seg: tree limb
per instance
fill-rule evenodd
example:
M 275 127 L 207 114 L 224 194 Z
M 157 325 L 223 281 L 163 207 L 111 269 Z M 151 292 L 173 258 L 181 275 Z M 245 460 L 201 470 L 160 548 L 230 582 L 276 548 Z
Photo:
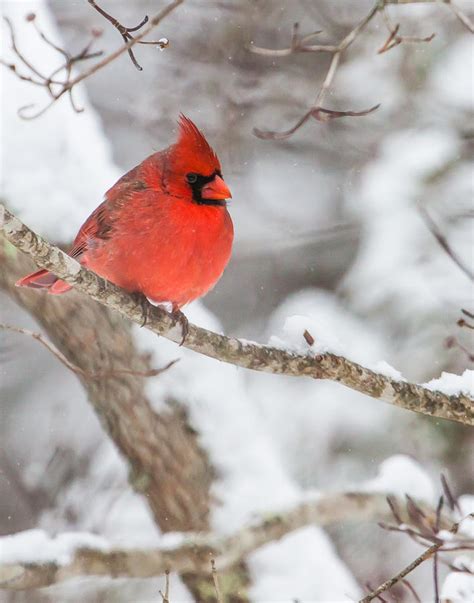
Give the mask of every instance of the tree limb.
M 264 517 L 230 536 L 220 537 L 213 534 L 182 533 L 182 540 L 174 546 L 148 549 L 123 549 L 77 548 L 69 562 L 62 564 L 54 560 L 44 563 L 0 563 L 0 588 L 18 590 L 44 587 L 76 577 L 99 576 L 139 578 L 152 578 L 163 574 L 168 570 L 184 574 L 191 572 L 208 577 L 210 572 L 209 560 L 214 557 L 220 572 L 243 560 L 251 553 L 264 545 L 277 540 L 293 531 L 310 525 L 323 526 L 343 522 L 359 522 L 390 518 L 390 510 L 386 502 L 385 494 L 356 492 L 322 494 L 314 500 L 307 501 L 290 510 Z M 431 507 L 420 503 L 427 515 L 435 516 L 435 512 Z M 409 521 L 409 517 L 405 513 L 404 520 Z
M 464 393 L 449 395 L 439 391 L 433 391 L 421 385 L 393 379 L 362 366 L 346 358 L 329 352 L 316 355 L 295 353 L 286 350 L 228 337 L 190 324 L 183 346 L 202 354 L 241 367 L 264 372 L 293 376 L 304 376 L 338 382 L 354 390 L 396 406 L 434 417 L 456 421 L 468 425 L 474 425 L 474 400 Z M 0 204 L 0 228 L 8 241 L 35 260 L 38 265 L 51 271 L 83 293 L 104 305 L 119 312 L 123 316 L 138 324 L 143 324 L 143 304 L 132 295 L 84 268 L 76 261 L 56 247 L 52 246 L 32 231 Z M 178 344 L 182 339 L 180 320 L 160 308 L 150 304 L 146 306 L 147 316 L 146 328 Z
M 94 37 L 78 55 L 71 56 L 64 50 L 55 45 L 38 29 L 34 14 L 30 14 L 26 19 L 33 22 L 40 36 L 48 45 L 52 46 L 65 57 L 65 63 L 47 77 L 42 75 L 21 53 L 16 45 L 13 27 L 7 16 L 5 20 L 10 31 L 12 50 L 17 57 L 36 77 L 19 73 L 15 65 L 0 59 L 0 64 L 4 65 L 21 79 L 45 88 L 50 98 L 48 103 L 41 108 L 30 112 L 36 105 L 27 105 L 19 109 L 18 114 L 24 119 L 34 119 L 41 116 L 53 106 L 63 95 L 68 94 L 73 108 L 77 112 L 82 112 L 83 109 L 76 106 L 72 95 L 73 90 L 76 85 L 97 72 L 119 57 L 119 56 L 127 51 L 133 63 L 141 71 L 140 67 L 135 58 L 132 49 L 136 44 L 151 44 L 163 48 L 167 47 L 169 42 L 166 38 L 154 42 L 143 39 L 167 16 L 175 9 L 185 1 L 183 0 L 173 0 L 151 19 L 145 18 L 138 28 L 144 28 L 135 36 L 131 36 L 130 31 L 136 31 L 136 28 L 126 28 L 104 11 L 101 12 L 108 15 L 121 34 L 126 43 L 81 73 L 73 77 L 72 69 L 78 62 L 101 56 L 103 53 L 89 53 Z M 96 3 L 92 1 L 88 2 L 98 10 Z M 66 77 L 59 78 L 63 71 Z
M 274 57 L 284 57 L 296 53 L 330 53 L 332 57 L 323 82 L 312 105 L 296 122 L 292 127 L 283 131 L 264 130 L 257 128 L 253 128 L 253 133 L 258 137 L 265 140 L 284 140 L 291 136 L 312 118 L 322 122 L 343 117 L 355 117 L 368 115 L 379 108 L 380 103 L 362 111 L 335 111 L 321 106 L 331 86 L 343 55 L 348 48 L 378 13 L 382 12 L 386 21 L 385 7 L 389 5 L 403 5 L 440 2 L 447 5 L 456 16 L 470 31 L 474 33 L 474 26 L 470 19 L 449 0 L 375 0 L 374 5 L 366 16 L 336 45 L 316 44 L 309 44 L 310 40 L 320 31 L 302 37 L 298 35 L 299 24 L 295 24 L 290 47 L 280 49 L 274 49 L 259 47 L 251 43 L 246 47 L 250 52 L 260 55 Z M 398 35 L 399 26 L 393 27 L 389 25 L 390 36 L 379 51 L 380 54 L 404 42 L 412 43 L 429 42 L 434 38 L 435 34 L 425 37 L 402 36 Z

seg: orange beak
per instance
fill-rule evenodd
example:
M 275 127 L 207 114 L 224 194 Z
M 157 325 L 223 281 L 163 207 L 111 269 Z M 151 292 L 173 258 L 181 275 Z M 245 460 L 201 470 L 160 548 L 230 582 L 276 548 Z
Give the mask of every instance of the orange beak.
M 216 175 L 214 180 L 203 186 L 201 193 L 201 197 L 204 199 L 213 200 L 224 200 L 232 197 L 231 193 L 228 187 L 225 182 L 220 176 Z

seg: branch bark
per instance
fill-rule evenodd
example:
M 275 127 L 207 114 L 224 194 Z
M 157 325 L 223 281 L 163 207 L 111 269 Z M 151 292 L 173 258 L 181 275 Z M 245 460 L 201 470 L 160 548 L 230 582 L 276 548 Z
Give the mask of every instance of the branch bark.
M 190 324 L 184 346 L 194 351 L 216 359 L 248 369 L 291 376 L 303 376 L 336 381 L 354 390 L 402 408 L 430 416 L 459 422 L 468 425 L 474 425 L 474 400 L 464 393 L 449 395 L 439 391 L 433 391 L 421 385 L 393 379 L 362 366 L 344 357 L 329 353 L 315 355 L 294 353 L 286 350 L 228 337 Z M 138 324 L 143 324 L 143 305 L 133 296 L 82 267 L 79 263 L 32 231 L 0 204 L 0 229 L 10 243 L 31 257 L 38 265 L 51 271 L 86 295 Z M 153 332 L 177 343 L 182 341 L 181 326 L 178 319 L 160 308 L 149 304 L 147 308 L 147 328 Z
M 53 560 L 47 563 L 0 563 L 0 587 L 12 590 L 21 590 L 49 586 L 75 577 L 96 576 L 139 578 L 152 578 L 163 574 L 168 570 L 184 574 L 192 572 L 204 576 L 210 581 L 210 559 L 215 557 L 220 576 L 224 570 L 244 560 L 248 555 L 262 546 L 279 539 L 291 532 L 306 526 L 325 526 L 342 522 L 358 522 L 388 519 L 391 513 L 384 494 L 357 492 L 326 493 L 313 500 L 305 502 L 290 510 L 270 515 L 230 536 L 221 537 L 211 534 L 183 534 L 183 539 L 177 546 L 148 549 L 114 549 L 108 550 L 88 548 L 77 549 L 68 563 L 61 564 Z M 435 516 L 436 511 L 430 507 L 420 503 L 427 516 Z M 404 510 L 404 521 L 411 521 Z M 404 508 L 400 499 L 400 508 Z

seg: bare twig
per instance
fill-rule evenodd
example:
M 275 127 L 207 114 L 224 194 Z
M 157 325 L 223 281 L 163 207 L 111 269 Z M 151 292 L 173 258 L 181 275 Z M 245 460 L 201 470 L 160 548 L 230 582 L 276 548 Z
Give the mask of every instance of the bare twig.
M 403 579 L 422 563 L 431 558 L 433 559 L 433 578 L 435 598 L 435 603 L 439 603 L 439 585 L 438 564 L 440 552 L 451 552 L 459 550 L 472 550 L 474 546 L 474 540 L 467 536 L 458 535 L 458 540 L 454 541 L 443 534 L 441 530 L 446 530 L 453 535 L 458 534 L 461 523 L 470 516 L 465 517 L 446 528 L 443 512 L 445 497 L 441 496 L 434 514 L 427 515 L 425 509 L 421 508 L 418 502 L 406 494 L 406 501 L 405 512 L 401 508 L 398 501 L 392 497 L 387 497 L 390 509 L 397 524 L 396 526 L 379 523 L 382 528 L 403 533 L 419 544 L 432 543 L 422 554 L 400 572 L 382 584 L 359 602 L 360 603 L 367 603 L 380 596 L 380 594 L 391 589 L 396 584 L 402 580 L 408 587 L 408 582 Z M 441 483 L 450 509 L 459 511 L 460 508 L 449 486 L 445 476 L 441 473 Z M 404 517 L 408 514 L 411 525 L 407 525 Z
M 160 589 L 159 593 L 162 598 L 162 603 L 170 603 L 169 599 L 169 595 L 170 579 L 169 580 L 170 571 L 167 569 L 165 572 L 165 590 L 164 594 Z
M 474 354 L 464 345 L 459 341 L 457 337 L 450 335 L 445 340 L 445 347 L 448 349 L 457 348 L 463 352 L 469 362 L 474 362 Z M 469 324 L 464 324 L 462 319 L 456 323 L 460 326 L 467 326 L 468 328 L 472 328 Z
M 312 117 L 318 121 L 326 121 L 337 118 L 351 116 L 364 116 L 376 110 L 380 105 L 378 104 L 368 109 L 361 111 L 334 111 L 321 107 L 326 94 L 331 85 L 343 54 L 377 13 L 380 11 L 389 31 L 389 37 L 379 50 L 379 54 L 387 51 L 402 43 L 426 43 L 432 41 L 435 36 L 434 33 L 426 37 L 404 36 L 399 34 L 400 24 L 393 25 L 386 11 L 386 5 L 407 5 L 422 2 L 435 2 L 439 0 L 377 0 L 371 10 L 366 16 L 342 41 L 335 45 L 310 44 L 311 39 L 319 32 L 300 37 L 298 33 L 298 25 L 295 25 L 290 46 L 282 49 L 275 49 L 260 47 L 253 44 L 248 45 L 248 50 L 255 54 L 271 57 L 284 57 L 296 53 L 328 53 L 333 55 L 323 83 L 312 106 L 300 117 L 292 127 L 281 132 L 254 128 L 253 132 L 258 137 L 264 139 L 280 140 L 288 138 L 298 130 Z M 449 0 L 440 0 L 447 4 L 457 17 L 470 31 L 474 31 L 474 26 L 470 19 Z
M 368 109 L 361 111 L 335 111 L 322 107 L 326 95 L 331 85 L 340 62 L 341 56 L 354 41 L 367 24 L 370 22 L 380 9 L 380 3 L 378 0 L 371 10 L 361 22 L 349 32 L 337 46 L 323 46 L 313 47 L 310 51 L 307 46 L 305 50 L 301 50 L 306 47 L 301 43 L 297 44 L 296 51 L 317 52 L 327 52 L 333 55 L 327 72 L 324 80 L 310 109 L 289 129 L 283 132 L 279 132 L 254 128 L 253 132 L 258 138 L 278 140 L 285 139 L 292 135 L 312 117 L 318 121 L 324 122 L 332 119 L 350 116 L 364 116 L 374 111 L 379 108 L 380 103 Z M 269 49 L 258 48 L 257 54 L 264 54 L 261 50 L 267 50 L 267 55 Z M 291 52 L 295 52 L 295 48 L 290 48 Z M 255 52 L 255 48 L 251 49 Z
M 27 21 L 32 23 L 37 33 L 46 44 L 51 47 L 63 56 L 64 62 L 49 75 L 45 76 L 25 57 L 18 47 L 13 26 L 9 18 L 5 16 L 4 20 L 9 30 L 12 51 L 25 68 L 30 69 L 31 75 L 26 75 L 19 72 L 15 64 L 0 60 L 1 63 L 6 66 L 20 79 L 44 88 L 47 92 L 51 100 L 49 104 L 39 111 L 30 114 L 29 111 L 34 105 L 27 105 L 19 108 L 18 112 L 19 116 L 25 119 L 31 119 L 43 114 L 51 105 L 56 100 L 57 92 L 54 91 L 58 86 L 61 90 L 66 82 L 70 81 L 72 70 L 75 65 L 80 62 L 96 58 L 102 55 L 102 51 L 91 52 L 90 50 L 94 40 L 99 34 L 95 33 L 92 38 L 84 48 L 77 55 L 71 55 L 63 49 L 55 44 L 42 32 L 37 24 L 35 14 L 33 12 L 27 16 Z M 75 104 L 72 95 L 72 88 L 68 92 L 71 104 L 75 112 L 82 112 L 83 108 L 78 108 Z M 66 74 L 65 83 L 63 79 L 59 79 L 63 71 Z
M 389 32 L 389 36 L 383 46 L 379 49 L 378 54 L 381 54 L 403 43 L 418 43 L 431 42 L 436 34 L 434 33 L 426 37 L 419 37 L 399 35 L 400 24 L 394 25 L 391 20 L 385 6 L 384 6 L 381 12 L 383 20 Z
M 456 510 L 459 514 L 461 511 L 459 504 L 450 487 L 446 477 L 442 472 L 440 478 L 441 483 L 444 494 L 449 507 L 452 511 Z
M 51 343 L 41 334 L 27 329 L 6 324 L 0 322 L 0 329 L 8 330 L 20 334 L 26 335 L 36 340 L 41 344 L 67 368 L 78 375 L 92 379 L 112 378 L 122 374 L 125 375 L 132 375 L 142 377 L 153 377 L 161 374 L 170 368 L 180 360 L 178 359 L 173 360 L 163 367 L 158 369 L 153 369 L 146 371 L 138 371 L 126 369 L 107 369 L 94 372 L 85 371 L 72 363 Z
M 211 559 L 211 568 L 212 576 L 216 598 L 218 603 L 223 603 L 223 599 L 222 594 L 220 588 L 217 572 L 216 566 L 215 559 Z
M 434 544 L 426 550 L 418 557 L 396 575 L 382 584 L 368 595 L 360 600 L 359 603 L 368 603 L 384 592 L 391 589 L 394 585 L 403 579 L 417 567 L 436 553 L 442 545 L 440 544 Z
M 474 400 L 465 393 L 450 395 L 409 382 L 393 379 L 364 367 L 346 358 L 329 352 L 320 355 L 294 353 L 287 350 L 258 344 L 218 334 L 189 323 L 184 343 L 185 347 L 213 358 L 245 368 L 271 373 L 333 380 L 367 395 L 416 412 L 460 422 L 469 425 L 474 425 Z M 81 266 L 78 262 L 57 248 L 52 246 L 32 231 L 0 204 L 0 229 L 10 243 L 34 259 L 37 264 L 53 273 L 93 299 L 117 311 L 123 316 L 138 324 L 143 324 L 143 304 L 132 295 Z M 183 340 L 182 326 L 179 318 L 158 307 L 146 304 L 147 320 L 146 328 L 177 343 Z
M 440 603 L 439 592 L 439 584 L 438 561 L 438 552 L 435 552 L 433 556 L 433 573 L 434 595 L 434 603 Z
M 299 23 L 295 23 L 293 27 L 293 32 L 290 47 L 282 49 L 270 49 L 257 46 L 253 42 L 247 45 L 246 49 L 255 54 L 272 57 L 281 57 L 288 56 L 294 53 L 315 53 L 322 52 L 333 53 L 337 51 L 337 46 L 323 45 L 313 45 L 307 44 L 311 39 L 322 32 L 320 30 L 301 37 L 299 35 Z
M 443 0 L 444 3 L 448 5 L 450 9 L 463 25 L 472 33 L 474 33 L 474 24 L 465 13 L 464 13 L 450 0 Z
M 402 578 L 401 582 L 410 592 L 417 603 L 422 603 L 422 602 L 416 591 L 412 585 L 408 580 Z
M 458 327 L 463 327 L 474 330 L 474 324 L 472 324 L 466 321 L 466 319 L 461 317 L 457 322 Z M 474 314 L 465 309 L 461 308 L 461 313 L 465 316 L 471 320 L 474 320 Z
M 471 281 L 474 281 L 474 272 L 463 262 L 452 248 L 446 238 L 425 208 L 419 207 L 420 214 L 429 230 L 435 238 L 443 250 Z
M 134 36 L 131 35 L 131 32 L 135 32 L 142 28 L 148 21 L 148 16 L 145 16 L 144 18 L 137 26 L 129 28 L 124 26 L 114 17 L 108 13 L 95 2 L 95 0 L 88 0 L 89 4 L 111 23 L 119 32 L 126 44 L 130 41 L 134 40 Z M 154 45 L 161 49 L 166 48 L 169 44 L 168 39 L 163 38 L 157 41 L 144 41 L 138 40 L 137 43 Z M 143 69 L 137 61 L 135 56 L 131 48 L 128 48 L 128 53 L 133 64 L 141 72 Z
M 72 97 L 72 91 L 75 86 L 99 71 L 119 57 L 123 52 L 128 52 L 136 67 L 141 69 L 131 51 L 132 47 L 137 44 L 152 44 L 162 49 L 168 46 L 168 41 L 165 37 L 156 42 L 142 40 L 176 8 L 185 0 L 174 0 L 153 17 L 144 21 L 136 28 L 127 29 L 107 13 L 98 7 L 96 3 L 89 2 L 117 27 L 127 41 L 123 46 L 108 55 L 88 69 L 73 78 L 72 73 L 76 63 L 99 57 L 103 52 L 89 52 L 92 42 L 88 43 L 78 55 L 71 56 L 63 49 L 53 43 L 35 26 L 43 41 L 54 48 L 65 57 L 65 62 L 49 76 L 45 76 L 28 60 L 21 53 L 16 44 L 13 27 L 6 16 L 5 20 L 10 30 L 12 50 L 18 58 L 36 77 L 19 73 L 16 66 L 3 60 L 0 62 L 13 72 L 21 79 L 37 85 L 41 85 L 47 90 L 50 100 L 45 106 L 32 112 L 34 105 L 28 105 L 21 108 L 18 114 L 25 119 L 34 119 L 44 114 L 65 94 L 69 96 L 73 109 L 79 113 L 83 109 L 77 108 Z M 132 37 L 130 32 L 143 27 L 138 35 Z M 26 20 L 35 21 L 34 15 Z M 93 34 L 93 38 L 98 35 L 97 29 Z M 64 73 L 65 77 L 60 77 L 60 73 Z

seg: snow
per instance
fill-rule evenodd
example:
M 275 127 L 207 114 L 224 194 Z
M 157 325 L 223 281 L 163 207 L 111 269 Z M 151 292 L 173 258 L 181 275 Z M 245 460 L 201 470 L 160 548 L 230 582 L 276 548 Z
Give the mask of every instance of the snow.
M 438 99 L 442 100 L 449 106 L 455 107 L 457 110 L 472 111 L 474 107 L 473 104 L 473 85 L 474 69 L 472 58 L 474 47 L 472 36 L 468 32 L 463 35 L 460 35 L 458 41 L 451 47 L 447 53 L 441 54 L 437 63 L 430 76 L 429 84 L 433 95 Z
M 268 328 L 272 334 L 269 339 L 269 344 L 274 346 L 288 349 L 295 352 L 305 354 L 309 352 L 316 354 L 328 352 L 344 356 L 351 360 L 364 364 L 373 359 L 373 345 L 371 341 L 370 333 L 364 333 L 364 328 L 351 314 L 337 297 L 325 291 L 316 289 L 305 289 L 288 297 L 270 318 Z M 311 334 L 315 341 L 311 347 L 303 336 L 305 329 Z M 298 313 L 293 311 L 298 308 Z
M 473 398 L 474 400 L 474 370 L 466 369 L 462 375 L 458 375 L 450 373 L 443 372 L 439 378 L 430 381 L 424 384 L 424 387 L 432 391 L 438 391 L 448 395 L 456 395 L 462 393 Z
M 368 368 L 379 374 L 383 375 L 397 381 L 406 381 L 398 370 L 391 366 L 388 362 L 382 360 L 377 362 Z
M 449 573 L 444 582 L 441 591 L 441 601 L 444 603 L 471 603 L 474 599 L 474 575 L 470 575 L 466 573 L 454 572 Z
M 474 540 L 474 495 L 464 494 L 458 498 L 458 503 L 460 507 L 461 513 L 461 518 L 463 518 L 460 528 L 463 534 L 470 538 Z
M 301 601 L 301 603 L 319 601 L 355 601 L 361 593 L 359 588 L 345 566 L 337 557 L 335 549 L 327 535 L 320 529 L 308 527 L 296 531 L 286 536 L 278 542 L 267 544 L 258 551 L 249 556 L 253 585 L 250 589 L 250 599 L 256 602 L 264 601 L 269 603 Z M 288 567 L 291 563 L 292 568 L 290 580 L 288 574 Z
M 110 548 L 109 543 L 103 537 L 84 532 L 65 532 L 51 538 L 43 529 L 31 529 L 9 536 L 0 537 L 0 563 L 6 564 L 25 563 L 33 562 L 38 563 L 55 562 L 59 564 L 65 564 L 70 562 L 76 550 L 82 548 L 88 548 L 97 549 L 105 552 Z
M 313 354 L 323 354 L 328 352 L 340 355 L 344 355 L 344 347 L 341 341 L 323 324 L 316 320 L 312 320 L 306 316 L 295 315 L 286 318 L 279 334 L 270 336 L 269 345 L 301 354 L 307 354 L 309 350 Z M 315 340 L 311 346 L 306 340 L 303 335 L 306 330 Z
M 436 360 L 446 354 L 442 347 L 446 336 L 453 334 L 460 307 L 474 296 L 473 286 L 441 248 L 421 218 L 418 207 L 425 207 L 453 246 L 457 254 L 468 263 L 472 255 L 472 226 L 469 220 L 460 219 L 470 211 L 473 186 L 472 169 L 463 158 L 463 143 L 455 127 L 449 127 L 449 117 L 457 115 L 452 110 L 442 124 L 421 122 L 415 127 L 398 129 L 384 137 L 375 157 L 362 169 L 355 186 L 347 189 L 347 204 L 354 217 L 362 222 L 363 230 L 360 248 L 353 264 L 345 277 L 342 289 L 356 312 L 368 317 L 394 344 L 396 366 L 411 380 L 431 376 Z M 441 185 L 430 185 L 439 178 Z M 445 199 L 453 199 L 448 205 Z
M 408 494 L 412 497 L 432 503 L 436 502 L 436 492 L 432 480 L 427 474 L 424 468 L 417 462 L 408 456 L 399 454 L 386 459 L 380 466 L 376 477 L 362 485 L 362 490 L 370 492 L 384 492 L 393 494 L 403 498 Z
M 252 517 L 254 513 L 269 511 L 298 501 L 298 490 L 288 479 L 278 462 L 270 439 L 259 425 L 257 409 L 245 389 L 242 371 L 231 365 L 220 363 L 217 371 L 215 360 L 181 348 L 170 342 L 160 339 L 150 332 L 137 327 L 134 331 L 139 348 L 152 354 L 152 364 L 158 366 L 173 358 L 183 359 L 155 380 L 147 380 L 147 392 L 151 400 L 165 400 L 171 396 L 184 404 L 190 416 L 191 423 L 199 433 L 200 441 L 212 460 L 219 478 L 214 485 L 214 494 L 219 503 L 214 512 L 213 525 L 221 533 L 231 533 Z M 223 330 L 215 317 L 198 301 L 186 308 L 187 319 L 200 326 L 217 331 Z M 269 501 L 266 492 L 274 493 Z

